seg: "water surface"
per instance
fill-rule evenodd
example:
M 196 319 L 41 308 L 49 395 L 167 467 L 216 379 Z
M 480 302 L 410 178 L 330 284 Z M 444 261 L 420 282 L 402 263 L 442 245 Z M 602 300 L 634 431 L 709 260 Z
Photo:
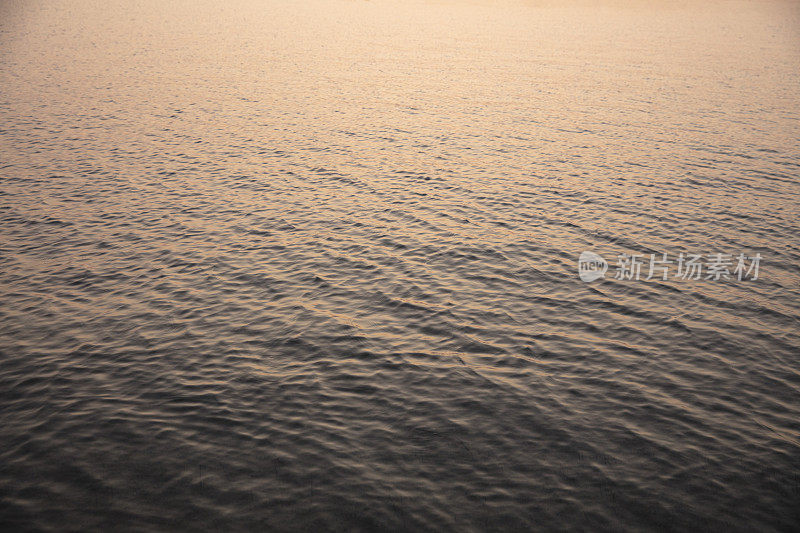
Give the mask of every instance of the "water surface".
M 5 2 L 0 12 L 0 522 L 15 529 L 162 530 L 686 530 L 791 530 L 800 524 L 800 185 L 800 9 L 792 2 L 632 3 L 469 1 L 412 2 L 323 0 L 304 2 Z M 613 280 L 616 254 L 761 253 L 759 280 Z M 577 276 L 577 256 L 588 249 L 612 261 L 606 280 L 585 284 Z

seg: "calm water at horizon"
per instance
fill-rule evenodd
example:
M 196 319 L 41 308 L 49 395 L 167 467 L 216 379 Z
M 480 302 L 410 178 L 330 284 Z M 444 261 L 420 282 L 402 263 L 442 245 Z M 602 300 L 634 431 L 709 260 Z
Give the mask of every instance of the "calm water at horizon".
M 800 527 L 800 6 L 790 1 L 636 2 L 311 0 L 307 1 L 87 2 L 0 2 L 0 526 L 3 530 L 370 531 L 690 530 L 789 531 Z M 646 278 L 651 253 L 669 257 L 722 254 L 760 256 L 758 279 Z M 606 278 L 584 283 L 578 276 L 578 256 L 592 250 L 609 261 Z M 642 255 L 641 279 L 616 279 L 619 254 Z

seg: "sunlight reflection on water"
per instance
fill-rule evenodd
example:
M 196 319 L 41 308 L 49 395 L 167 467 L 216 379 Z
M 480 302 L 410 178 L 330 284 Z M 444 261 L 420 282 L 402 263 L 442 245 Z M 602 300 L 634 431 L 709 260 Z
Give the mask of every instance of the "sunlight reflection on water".
M 0 517 L 4 523 L 35 528 L 260 529 L 666 529 L 675 528 L 788 529 L 797 524 L 800 418 L 798 266 L 800 260 L 798 11 L 793 3 L 726 2 L 693 7 L 675 3 L 351 2 L 327 0 L 311 2 L 144 2 L 4 4 L 0 25 L 0 265 L 0 418 L 5 445 L 0 452 Z M 761 277 L 754 282 L 579 281 L 576 260 L 585 249 L 600 253 L 761 253 Z

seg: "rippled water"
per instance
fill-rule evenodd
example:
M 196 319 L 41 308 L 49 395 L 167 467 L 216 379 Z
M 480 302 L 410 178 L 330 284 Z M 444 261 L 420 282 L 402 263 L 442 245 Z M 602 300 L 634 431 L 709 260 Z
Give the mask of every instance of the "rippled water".
M 796 3 L 658 3 L 366 2 L 328 0 L 298 3 L 5 2 L 0 10 L 0 520 L 12 529 L 394 530 L 673 529 L 790 530 L 800 524 L 800 105 L 800 10 Z M 618 253 L 762 254 L 758 280 L 615 280 L 613 274 Z M 605 280 L 586 284 L 578 278 L 577 257 L 584 249 L 600 253 L 612 263 Z

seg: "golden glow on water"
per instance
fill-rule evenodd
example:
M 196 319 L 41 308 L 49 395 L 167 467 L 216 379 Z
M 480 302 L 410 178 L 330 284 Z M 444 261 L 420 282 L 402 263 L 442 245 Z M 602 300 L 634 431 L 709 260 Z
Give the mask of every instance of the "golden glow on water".
M 345 530 L 720 529 L 789 530 L 797 524 L 800 231 L 800 9 L 797 2 L 384 0 L 144 2 L 3 2 L 0 9 L 0 423 L 0 523 L 16 529 L 106 529 Z M 576 269 L 578 255 L 590 249 L 612 260 L 619 253 L 760 253 L 765 265 L 757 282 L 579 280 Z

